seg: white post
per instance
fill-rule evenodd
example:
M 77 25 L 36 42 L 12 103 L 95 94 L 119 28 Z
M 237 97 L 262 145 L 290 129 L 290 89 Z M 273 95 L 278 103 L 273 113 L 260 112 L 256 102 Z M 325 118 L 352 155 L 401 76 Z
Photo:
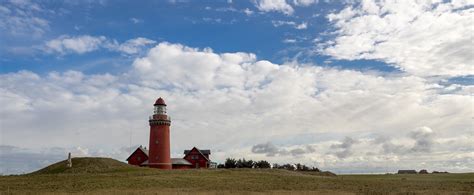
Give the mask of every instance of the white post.
M 71 154 L 69 151 L 68 156 L 67 163 L 67 167 L 70 168 L 72 167 L 72 161 Z

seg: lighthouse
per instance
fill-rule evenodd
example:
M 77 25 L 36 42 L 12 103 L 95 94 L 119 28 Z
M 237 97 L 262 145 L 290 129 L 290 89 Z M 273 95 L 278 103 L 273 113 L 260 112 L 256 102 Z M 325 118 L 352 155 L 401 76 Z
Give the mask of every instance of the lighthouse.
M 150 133 L 148 161 L 148 166 L 150 167 L 164 169 L 172 169 L 172 164 L 170 156 L 170 125 L 171 121 L 169 117 L 166 112 L 166 105 L 164 100 L 160 96 L 156 101 L 154 105 L 154 111 L 153 115 L 149 117 Z
M 202 168 L 217 168 L 217 163 L 211 161 L 209 157 L 211 153 L 210 149 L 201 150 L 195 147 L 190 150 L 184 150 L 184 158 L 170 158 L 170 125 L 171 121 L 169 116 L 167 114 L 165 101 L 160 97 L 155 102 L 153 115 L 149 117 L 150 132 L 149 143 L 149 148 L 144 147 L 141 145 L 127 158 L 128 164 L 161 169 L 179 169 Z

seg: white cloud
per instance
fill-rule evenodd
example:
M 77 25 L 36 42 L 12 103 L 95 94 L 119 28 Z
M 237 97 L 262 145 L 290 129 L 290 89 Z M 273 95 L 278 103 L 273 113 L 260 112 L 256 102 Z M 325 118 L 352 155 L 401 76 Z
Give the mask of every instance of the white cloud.
M 263 60 L 250 53 L 217 53 L 208 48 L 204 49 L 193 48 L 178 44 L 160 43 L 143 56 L 134 61 L 129 71 L 117 75 L 103 74 L 90 75 L 75 71 L 52 72 L 43 76 L 27 71 L 0 75 L 0 104 L 5 106 L 0 109 L 2 144 L 30 148 L 58 147 L 63 148 L 76 148 L 78 152 L 89 155 L 108 155 L 123 161 L 129 154 L 121 149 L 129 146 L 130 136 L 134 145 L 147 145 L 149 130 L 147 118 L 151 113 L 154 100 L 160 96 L 165 98 L 172 121 L 171 134 L 173 156 L 180 157 L 183 150 L 194 146 L 213 149 L 212 159 L 221 162 L 227 157 L 265 159 L 271 162 L 300 162 L 326 169 L 367 172 L 376 168 L 385 167 L 384 171 L 399 168 L 414 168 L 441 169 L 451 171 L 473 171 L 472 167 L 462 166 L 473 162 L 471 124 L 472 109 L 468 106 L 472 101 L 470 94 L 465 94 L 421 77 L 410 75 L 384 74 L 327 68 L 318 66 L 293 63 L 277 64 Z M 264 143 L 272 143 L 256 147 L 252 153 L 252 147 Z M 375 142 L 378 137 L 391 138 Z M 343 141 L 347 136 L 354 141 Z M 397 150 L 400 145 L 407 146 Z M 421 166 L 422 161 L 428 164 Z
M 248 16 L 253 15 L 251 14 L 255 13 L 248 8 L 247 8 L 242 11 Z
M 276 20 L 272 20 L 272 23 L 274 27 L 277 27 L 285 25 L 294 26 L 296 26 L 296 23 L 292 21 L 286 21 Z
M 81 54 L 99 49 L 99 48 L 103 43 L 107 39 L 103 36 L 96 37 L 85 35 L 75 37 L 71 37 L 64 35 L 49 41 L 45 43 L 45 48 L 47 52 L 51 53 L 55 52 L 56 53 L 64 54 L 71 53 L 76 53 Z
M 451 77 L 456 76 L 470 75 L 474 74 L 472 48 L 473 43 L 472 32 L 474 10 L 472 2 L 464 1 L 443 2 L 439 1 L 376 1 L 366 0 L 356 6 L 350 5 L 341 11 L 326 16 L 334 25 L 336 29 L 335 33 L 338 37 L 322 46 L 322 53 L 341 59 L 353 60 L 358 59 L 367 59 L 380 60 L 393 65 L 411 74 L 423 76 L 434 76 L 438 75 Z
M 306 7 L 311 5 L 314 4 L 318 3 L 318 0 L 293 0 L 293 4 L 297 6 L 301 6 Z
M 2 18 L 0 21 L 0 35 L 3 36 L 23 37 L 26 36 L 36 38 L 40 37 L 49 30 L 50 26 L 50 22 L 40 15 L 46 11 L 38 4 L 34 2 L 19 0 L 13 1 L 8 1 L 1 5 L 0 6 L 0 18 Z
M 124 43 L 120 44 L 115 41 L 113 43 L 109 43 L 106 47 L 112 50 L 118 51 L 127 54 L 136 54 L 141 52 L 146 46 L 151 45 L 156 43 L 156 41 L 149 39 L 141 37 L 136 38 L 128 40 Z
M 283 42 L 286 43 L 295 43 L 298 41 L 295 39 L 284 39 Z
M 257 8 L 261 11 L 266 12 L 274 11 L 283 13 L 287 15 L 292 15 L 294 11 L 294 9 L 285 1 L 287 0 L 255 0 L 254 3 Z
M 296 26 L 294 27 L 299 30 L 306 29 L 307 29 L 307 24 L 308 23 L 304 22 Z
M 72 37 L 67 35 L 63 35 L 57 38 L 46 42 L 42 48 L 48 53 L 58 53 L 62 55 L 73 53 L 81 54 L 94 51 L 99 49 L 104 48 L 114 51 L 117 51 L 128 55 L 141 53 L 140 52 L 148 46 L 156 43 L 156 41 L 141 37 L 136 38 L 128 40 L 124 43 L 120 43 L 115 40 L 110 40 L 103 36 L 96 36 L 84 35 Z
M 136 18 L 133 17 L 129 19 L 132 23 L 136 24 L 141 23 L 143 23 L 143 20 Z
M 272 23 L 274 27 L 286 26 L 290 26 L 296 29 L 300 30 L 307 29 L 307 22 L 303 22 L 300 24 L 295 23 L 297 22 L 289 21 L 273 20 L 272 19 Z

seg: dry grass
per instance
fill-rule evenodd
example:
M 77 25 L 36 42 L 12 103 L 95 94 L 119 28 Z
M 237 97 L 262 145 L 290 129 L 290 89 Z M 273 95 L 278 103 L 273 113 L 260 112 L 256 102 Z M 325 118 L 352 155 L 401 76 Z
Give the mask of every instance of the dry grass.
M 65 163 L 61 163 L 32 174 L 16 176 L 0 176 L 0 194 L 16 193 L 28 193 L 37 194 L 41 193 L 54 194 L 82 193 L 87 194 L 221 194 L 290 194 L 294 193 L 303 194 L 353 194 L 357 193 L 368 194 L 412 194 L 416 193 L 429 194 L 474 194 L 474 173 L 458 174 L 397 175 L 361 175 L 323 176 L 299 172 L 280 170 L 237 169 L 233 170 L 173 170 L 169 171 L 134 167 L 114 162 L 116 160 L 86 159 L 73 159 L 74 168 L 70 170 L 64 169 Z

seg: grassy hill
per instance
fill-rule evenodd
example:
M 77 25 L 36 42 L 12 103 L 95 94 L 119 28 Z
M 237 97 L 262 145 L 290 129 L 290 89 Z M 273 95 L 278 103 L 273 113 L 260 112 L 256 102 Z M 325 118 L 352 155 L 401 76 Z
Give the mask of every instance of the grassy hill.
M 353 175 L 323 176 L 312 173 L 281 170 L 261 169 L 225 169 L 203 170 L 161 170 L 136 167 L 108 158 L 73 158 L 73 168 L 66 168 L 66 162 L 62 161 L 30 174 L 15 176 L 0 176 L 0 194 L 7 193 L 56 193 L 119 194 L 135 194 L 160 193 L 183 194 L 198 192 L 204 194 L 239 193 L 271 193 L 275 194 L 296 193 L 315 193 L 338 194 L 369 193 L 415 193 L 438 194 L 461 193 L 472 194 L 474 190 L 474 173 L 458 174 L 399 175 Z
M 32 175 L 45 174 L 49 174 L 72 173 L 101 173 L 131 171 L 139 169 L 138 167 L 132 166 L 114 159 L 109 158 L 89 157 L 83 157 L 81 158 L 72 158 L 72 162 L 73 166 L 72 168 L 67 168 L 67 160 L 61 161 L 51 165 L 39 170 L 32 173 Z

